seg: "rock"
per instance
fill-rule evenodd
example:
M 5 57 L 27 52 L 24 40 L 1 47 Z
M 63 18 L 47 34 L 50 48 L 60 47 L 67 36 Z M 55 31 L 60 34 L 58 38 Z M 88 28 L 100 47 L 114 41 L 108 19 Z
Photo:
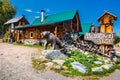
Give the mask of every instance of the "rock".
M 42 53 L 46 58 L 51 59 L 57 59 L 66 58 L 68 57 L 64 54 L 59 51 L 61 50 L 43 50 Z
M 51 68 L 54 64 L 51 62 L 47 62 L 49 63 L 45 63 L 45 65 L 47 69 Z
M 117 61 L 117 57 L 114 57 L 113 60 L 115 63 Z
M 86 53 L 86 55 L 90 53 L 86 52 L 84 52 L 85 55 Z
M 19 58 L 19 56 L 15 57 L 18 58 Z
M 58 65 L 54 67 L 55 69 L 60 70 L 62 69 L 62 66 Z
M 88 71 L 87 67 L 82 64 L 78 62 L 75 62 L 71 63 L 71 64 L 73 68 L 78 70 L 78 71 L 82 73 L 86 73 Z
M 66 55 L 69 57 L 73 55 L 71 51 L 67 51 Z
M 1 55 L 3 55 L 3 53 L 0 54 Z
M 105 64 L 111 63 L 109 62 L 112 61 L 108 58 L 105 58 L 107 59 L 104 59 Z
M 93 72 L 98 71 L 103 71 L 103 68 L 101 67 L 94 67 L 96 68 L 92 68 L 92 70 Z
M 100 61 L 102 61 L 102 59 L 100 58 L 96 58 Z
M 37 44 L 37 45 L 41 42 L 39 40 L 35 40 L 25 39 L 24 42 L 24 44 L 29 45 L 33 45 Z
M 65 61 L 63 60 L 53 60 L 53 62 L 55 62 L 60 65 L 62 66 Z
M 63 66 L 61 67 L 65 70 L 69 68 L 67 66 Z
M 95 64 L 102 64 L 102 62 L 100 61 L 94 61 Z
M 113 64 L 105 64 L 107 65 L 103 65 L 101 66 L 105 69 L 108 69 L 112 68 Z

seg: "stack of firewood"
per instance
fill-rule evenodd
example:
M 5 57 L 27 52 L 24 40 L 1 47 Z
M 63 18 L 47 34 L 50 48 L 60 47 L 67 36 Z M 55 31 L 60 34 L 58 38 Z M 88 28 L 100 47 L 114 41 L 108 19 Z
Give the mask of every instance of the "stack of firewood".
M 89 52 L 96 53 L 100 54 L 101 52 L 100 48 L 99 50 L 99 45 L 97 45 L 90 41 L 88 41 L 81 39 L 81 35 L 75 34 L 68 32 L 67 31 L 63 37 L 64 46 L 65 45 L 71 45 L 78 49 L 79 50 L 83 50 L 85 53 L 86 51 Z

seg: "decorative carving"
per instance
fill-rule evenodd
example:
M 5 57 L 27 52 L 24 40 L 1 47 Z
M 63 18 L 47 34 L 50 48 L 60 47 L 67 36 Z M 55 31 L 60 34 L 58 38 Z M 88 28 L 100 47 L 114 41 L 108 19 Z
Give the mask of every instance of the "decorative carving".
M 62 44 L 61 40 L 52 33 L 49 32 L 51 31 L 45 31 L 41 33 L 42 38 L 46 39 L 45 40 L 44 44 L 44 48 L 46 51 L 48 44 L 51 44 L 52 46 L 53 51 L 56 47 L 57 44 L 58 46 L 59 47 L 61 52 L 66 53 L 66 50 Z

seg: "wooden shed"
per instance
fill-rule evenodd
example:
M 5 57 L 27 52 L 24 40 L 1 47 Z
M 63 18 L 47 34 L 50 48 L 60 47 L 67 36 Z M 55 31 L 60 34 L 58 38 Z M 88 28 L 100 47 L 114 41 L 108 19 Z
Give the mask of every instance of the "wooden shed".
M 8 42 L 11 36 L 13 40 L 13 41 L 17 41 L 17 37 L 21 35 L 18 33 L 21 33 L 17 30 L 15 30 L 16 26 L 22 26 L 28 24 L 29 24 L 29 23 L 25 17 L 26 16 L 20 16 L 22 17 L 14 18 L 9 20 L 5 23 L 3 24 L 6 25 L 8 28 L 9 26 L 8 31 Z
M 103 40 L 109 42 L 109 44 L 103 43 L 104 44 L 100 44 L 102 45 L 100 46 L 102 50 L 103 48 L 103 51 L 108 49 L 109 48 L 113 47 L 114 35 L 113 31 L 114 25 L 113 27 L 114 23 L 114 20 L 117 20 L 117 17 L 109 12 L 110 11 L 105 11 L 105 13 L 101 15 L 98 19 L 98 23 L 99 22 L 101 26 L 100 27 L 100 32 L 106 34 L 106 35 L 109 34 L 111 35 L 106 38 Z

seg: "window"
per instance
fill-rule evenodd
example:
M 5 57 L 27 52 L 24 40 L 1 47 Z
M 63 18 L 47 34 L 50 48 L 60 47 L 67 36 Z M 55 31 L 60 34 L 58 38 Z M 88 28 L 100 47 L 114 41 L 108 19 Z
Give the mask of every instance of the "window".
M 33 32 L 30 32 L 30 38 L 33 38 Z

